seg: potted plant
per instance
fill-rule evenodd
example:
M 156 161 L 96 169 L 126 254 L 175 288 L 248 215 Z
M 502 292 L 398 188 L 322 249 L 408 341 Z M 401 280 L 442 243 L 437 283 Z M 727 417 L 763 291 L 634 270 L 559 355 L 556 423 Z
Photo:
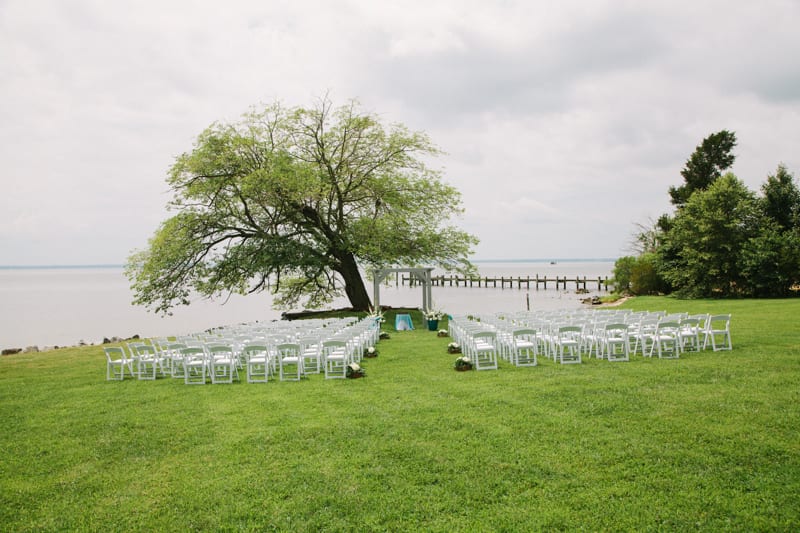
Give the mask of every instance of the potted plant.
M 443 311 L 432 309 L 423 311 L 423 316 L 427 322 L 428 330 L 431 331 L 438 331 L 438 322 L 442 319 L 443 315 Z
M 449 354 L 456 354 L 463 353 L 459 344 L 455 342 L 451 342 L 450 344 L 449 342 L 447 349 Z
M 437 336 L 440 337 L 448 337 L 448 331 L 443 329 L 442 329 L 438 331 Z
M 454 364 L 454 369 L 458 371 L 467 371 L 473 369 L 473 364 L 469 358 L 465 356 L 457 358 Z

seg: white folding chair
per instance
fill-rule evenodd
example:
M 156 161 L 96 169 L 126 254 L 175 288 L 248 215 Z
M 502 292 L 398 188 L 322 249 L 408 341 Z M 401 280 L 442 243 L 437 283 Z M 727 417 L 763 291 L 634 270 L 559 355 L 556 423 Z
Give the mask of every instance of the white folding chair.
M 183 357 L 182 365 L 184 370 L 184 376 L 185 384 L 203 385 L 206 383 L 207 369 L 207 357 L 204 348 L 195 346 L 185 348 L 180 351 Z
M 155 347 L 145 344 L 137 344 L 132 347 L 136 355 L 137 376 L 139 380 L 155 380 L 157 376 L 160 362 L 156 352 Z
M 268 347 L 264 344 L 248 344 L 243 347 L 242 352 L 245 361 L 246 377 L 248 383 L 267 383 L 271 371 L 271 364 L 272 362 Z
M 320 338 L 316 336 L 301 336 L 298 340 L 302 361 L 304 373 L 309 374 L 313 373 L 318 375 L 322 370 L 322 355 Z
M 495 331 L 479 331 L 471 335 L 470 344 L 470 357 L 473 361 L 476 370 L 494 370 L 498 369 L 498 359 L 497 336 Z
M 339 340 L 327 340 L 322 342 L 322 356 L 324 365 L 325 379 L 346 378 L 346 369 L 349 362 L 347 350 L 347 342 Z
M 582 360 L 581 354 L 582 350 L 582 336 L 583 328 L 579 326 L 568 325 L 558 327 L 556 332 L 552 339 L 555 357 L 562 364 L 572 364 L 576 363 L 580 364 Z
M 719 314 L 710 316 L 707 322 L 707 327 L 704 336 L 704 341 L 703 348 L 705 349 L 710 341 L 713 351 L 728 350 L 732 350 L 732 343 L 730 333 L 730 326 L 731 314 Z
M 303 366 L 301 354 L 301 349 L 299 343 L 283 343 L 276 346 L 277 365 L 279 370 L 279 380 L 284 381 L 290 380 L 293 381 L 299 381 L 303 375 Z
M 511 342 L 510 347 L 512 351 L 510 355 L 511 362 L 516 366 L 537 366 L 538 347 L 539 341 L 537 337 L 537 330 L 530 328 L 515 329 L 511 333 Z
M 657 353 L 658 357 L 663 359 L 668 358 L 678 358 L 680 354 L 680 341 L 679 336 L 680 324 L 676 321 L 663 321 L 658 323 L 653 338 L 653 345 L 651 348 L 651 357 L 654 350 Z
M 698 352 L 701 348 L 700 334 L 705 332 L 700 330 L 700 319 L 692 317 L 680 319 L 678 335 L 680 343 L 681 352 L 693 351 Z
M 605 325 L 602 343 L 602 357 L 610 361 L 629 361 L 630 343 L 629 345 L 628 325 L 624 323 L 613 323 Z
M 231 345 L 212 345 L 207 348 L 208 360 L 208 367 L 212 384 L 227 383 L 232 383 L 235 377 L 238 381 L 238 360 Z
M 107 380 L 124 380 L 126 367 L 132 377 L 134 373 L 131 360 L 128 358 L 124 349 L 119 347 L 105 347 L 104 350 L 107 360 Z

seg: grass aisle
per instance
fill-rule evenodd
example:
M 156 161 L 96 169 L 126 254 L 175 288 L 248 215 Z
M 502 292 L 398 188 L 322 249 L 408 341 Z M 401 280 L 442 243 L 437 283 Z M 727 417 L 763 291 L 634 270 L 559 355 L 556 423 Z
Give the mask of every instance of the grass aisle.
M 800 527 L 800 341 L 796 325 L 800 300 L 734 301 L 684 301 L 665 298 L 636 298 L 623 305 L 635 309 L 732 313 L 733 352 L 686 354 L 676 361 L 637 358 L 625 364 L 585 359 L 584 364 L 559 366 L 542 357 L 537 368 L 518 368 L 502 363 L 499 371 L 454 372 L 447 339 L 427 331 L 395 332 L 379 345 L 379 358 L 365 361 L 366 379 L 327 381 L 317 375 L 303 381 L 187 387 L 179 380 L 105 382 L 105 359 L 100 346 L 0 358 L 0 529 L 7 531 L 78 530 L 338 530 L 519 531 L 565 529 L 610 530 L 797 531 Z

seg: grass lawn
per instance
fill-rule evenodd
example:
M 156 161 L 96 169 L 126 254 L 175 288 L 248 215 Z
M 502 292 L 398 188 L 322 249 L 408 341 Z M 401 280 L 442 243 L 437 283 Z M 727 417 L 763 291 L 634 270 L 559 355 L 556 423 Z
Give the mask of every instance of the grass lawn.
M 365 361 L 366 379 L 327 381 L 316 375 L 302 381 L 188 387 L 180 380 L 106 382 L 102 347 L 84 347 L 0 358 L 0 531 L 254 530 L 317 531 L 516 531 L 549 530 L 800 531 L 800 300 L 685 301 L 668 298 L 635 298 L 623 304 L 626 308 L 732 314 L 733 352 L 686 353 L 676 360 L 634 358 L 627 364 L 585 359 L 582 365 L 557 365 L 543 357 L 535 368 L 516 368 L 502 362 L 499 371 L 455 372 L 445 346 L 451 341 L 424 330 L 417 314 L 415 332 L 394 332 L 378 345 L 379 358 Z

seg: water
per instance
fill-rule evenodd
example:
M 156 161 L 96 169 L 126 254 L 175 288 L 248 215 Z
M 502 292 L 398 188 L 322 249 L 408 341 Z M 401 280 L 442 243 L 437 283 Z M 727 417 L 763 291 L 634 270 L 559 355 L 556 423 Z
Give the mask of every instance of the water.
M 0 348 L 14 348 L 75 345 L 80 342 L 99 343 L 105 337 L 130 337 L 136 334 L 145 337 L 187 334 L 218 326 L 247 322 L 280 320 L 282 310 L 273 309 L 271 295 L 264 293 L 245 296 L 232 295 L 228 300 L 209 301 L 198 299 L 189 306 L 175 309 L 172 316 L 161 317 L 131 304 L 132 295 L 122 267 L 82 267 L 78 268 L 0 268 Z M 470 313 L 523 310 L 530 304 L 530 309 L 579 308 L 581 299 L 599 293 L 588 283 L 589 295 L 577 295 L 573 284 L 564 289 L 556 290 L 551 282 L 548 290 L 529 288 L 491 288 L 434 286 L 432 290 L 435 307 L 450 313 Z M 476 262 L 482 277 L 522 277 L 538 275 L 547 278 L 585 276 L 590 280 L 611 275 L 613 260 L 573 261 L 548 261 Z M 393 286 L 381 288 L 381 304 L 396 307 L 420 307 L 422 303 L 421 287 Z M 347 299 L 340 298 L 333 302 L 332 307 L 348 307 Z M 371 295 L 373 285 L 366 283 Z

